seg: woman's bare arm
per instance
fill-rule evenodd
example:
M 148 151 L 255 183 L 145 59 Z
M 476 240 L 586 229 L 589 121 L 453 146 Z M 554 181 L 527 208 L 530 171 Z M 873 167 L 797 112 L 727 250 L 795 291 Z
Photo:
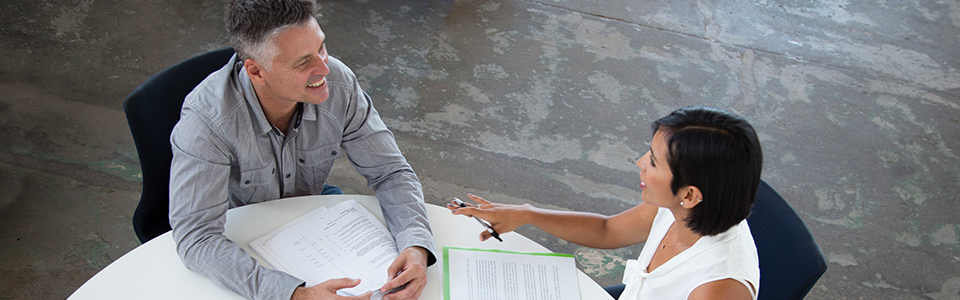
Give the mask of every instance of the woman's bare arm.
M 649 233 L 654 218 L 657 212 L 657 208 L 643 203 L 614 216 L 606 216 L 594 213 L 561 211 L 538 208 L 528 205 L 511 205 L 494 203 L 474 195 L 469 195 L 470 199 L 478 203 L 481 207 L 471 206 L 461 208 L 454 205 L 447 205 L 455 214 L 468 215 L 474 215 L 488 221 L 499 234 L 512 231 L 524 224 L 531 224 L 559 238 L 587 247 L 607 249 L 618 248 L 644 242 Z M 491 236 L 488 232 L 483 232 L 480 239 L 485 240 Z

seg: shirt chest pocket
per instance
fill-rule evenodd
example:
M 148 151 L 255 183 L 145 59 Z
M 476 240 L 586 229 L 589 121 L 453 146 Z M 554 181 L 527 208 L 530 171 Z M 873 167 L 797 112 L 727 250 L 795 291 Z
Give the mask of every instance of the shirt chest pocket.
M 310 149 L 298 149 L 297 154 L 297 179 L 296 186 L 299 191 L 303 191 L 307 194 L 319 195 L 322 190 L 325 181 L 332 170 L 335 160 L 341 156 L 341 149 L 339 144 L 332 144 Z
M 241 170 L 238 186 L 234 193 L 234 197 L 238 198 L 242 203 L 247 204 L 257 203 L 269 200 L 279 199 L 280 195 L 278 180 L 276 178 L 276 171 L 275 167 L 268 164 L 263 167 Z

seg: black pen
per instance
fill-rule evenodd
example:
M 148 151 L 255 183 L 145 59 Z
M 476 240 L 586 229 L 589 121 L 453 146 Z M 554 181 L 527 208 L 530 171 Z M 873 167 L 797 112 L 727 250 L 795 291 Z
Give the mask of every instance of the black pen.
M 479 218 L 475 216 L 473 216 L 473 218 L 490 230 L 493 237 L 497 239 L 498 241 L 502 242 L 502 239 L 500 238 L 498 233 L 493 228 L 491 225 Z M 455 197 L 452 201 L 461 207 L 467 207 L 465 203 L 459 199 Z

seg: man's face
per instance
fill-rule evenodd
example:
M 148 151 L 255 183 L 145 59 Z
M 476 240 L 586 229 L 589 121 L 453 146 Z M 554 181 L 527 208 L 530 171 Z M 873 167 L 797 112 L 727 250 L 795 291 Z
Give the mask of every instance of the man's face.
M 330 71 L 327 65 L 328 61 L 328 56 L 325 45 L 325 36 L 316 21 L 312 17 L 309 21 L 297 27 L 293 27 L 282 30 L 274 39 L 276 56 L 271 59 L 268 69 L 261 66 L 258 78 L 254 79 L 255 83 L 261 83 L 257 90 L 260 101 L 269 101 L 275 104 L 294 104 L 298 102 L 317 104 L 324 102 L 328 97 L 328 87 L 324 78 Z

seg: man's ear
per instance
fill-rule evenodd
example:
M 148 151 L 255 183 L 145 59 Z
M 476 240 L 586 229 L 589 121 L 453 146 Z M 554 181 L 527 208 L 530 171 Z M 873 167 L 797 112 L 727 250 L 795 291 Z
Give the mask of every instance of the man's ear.
M 687 209 L 691 209 L 697 205 L 702 201 L 702 194 L 699 188 L 691 185 L 691 186 L 682 187 L 677 195 L 681 196 L 682 202 L 682 207 Z
M 243 63 L 246 71 L 248 75 L 252 82 L 256 85 L 260 85 L 261 86 L 265 84 L 263 76 L 264 69 L 262 65 L 251 59 L 245 59 Z

